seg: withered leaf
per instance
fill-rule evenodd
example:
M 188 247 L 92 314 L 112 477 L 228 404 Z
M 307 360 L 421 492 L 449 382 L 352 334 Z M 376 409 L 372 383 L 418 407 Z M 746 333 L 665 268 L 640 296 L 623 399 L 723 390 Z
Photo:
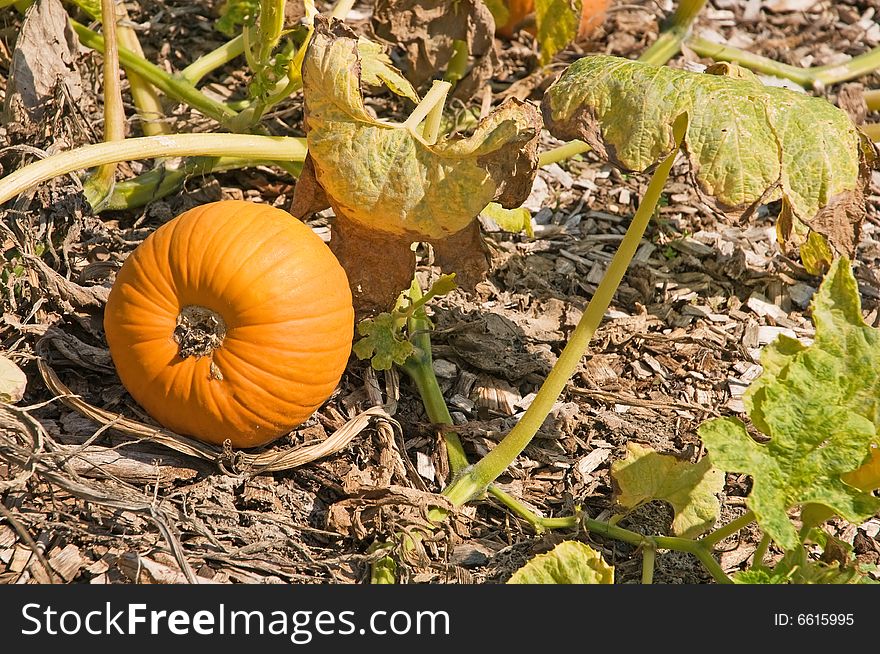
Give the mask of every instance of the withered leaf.
M 335 213 L 331 246 L 348 273 L 358 310 L 386 309 L 410 282 L 414 271 L 413 241 L 433 243 L 439 260 L 457 273 L 465 286 L 478 280 L 487 265 L 475 219 L 492 200 L 508 208 L 519 206 L 527 197 L 537 169 L 537 141 L 540 130 L 540 115 L 532 105 L 510 98 L 476 126 L 470 137 L 447 137 L 432 145 L 413 126 L 377 119 L 368 112 L 361 93 L 363 44 L 343 23 L 316 18 L 316 28 L 302 64 L 309 159 L 296 189 L 292 212 L 299 217 L 329 204 Z
M 418 87 L 434 77 L 439 72 L 445 70 L 453 54 L 456 40 L 464 42 L 472 59 L 472 63 L 467 73 L 457 84 L 453 93 L 454 97 L 467 100 L 481 90 L 499 64 L 494 44 L 495 22 L 491 12 L 481 0 L 377 0 L 372 17 L 372 26 L 376 35 L 403 48 L 408 67 L 408 78 Z
M 582 138 L 600 155 L 626 170 L 649 171 L 673 149 L 672 124 L 677 117 L 686 113 L 689 123 L 683 144 L 698 188 L 708 202 L 729 215 L 747 218 L 759 205 L 782 199 L 783 210 L 776 226 L 781 240 L 799 248 L 806 242 L 811 230 L 823 236 L 838 254 L 853 254 L 865 213 L 864 190 L 877 159 L 875 147 L 853 124 L 846 113 L 822 99 L 785 89 L 763 86 L 754 75 L 742 74 L 736 67 L 712 68 L 705 74 L 676 70 L 610 56 L 587 56 L 573 63 L 545 95 L 542 107 L 549 132 L 561 139 Z
M 68 21 L 68 16 L 60 0 L 39 0 L 28 9 L 13 53 L 5 100 L 3 122 L 19 123 L 25 125 L 39 123 L 50 109 L 52 100 L 59 85 L 63 85 L 71 101 L 76 102 L 82 97 L 82 80 L 76 67 L 77 39 Z

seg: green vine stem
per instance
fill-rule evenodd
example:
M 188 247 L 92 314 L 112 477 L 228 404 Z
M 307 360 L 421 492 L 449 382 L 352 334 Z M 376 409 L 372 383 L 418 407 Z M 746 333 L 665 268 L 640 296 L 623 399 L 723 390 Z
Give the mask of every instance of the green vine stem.
M 407 328 L 414 352 L 401 367 L 415 384 L 430 421 L 435 424 L 453 426 L 454 424 L 433 369 L 430 335 L 431 325 L 422 307 L 427 298 L 422 296 L 420 287 L 414 282 L 409 292 L 411 314 L 407 321 Z M 548 518 L 537 515 L 521 502 L 494 485 L 490 485 L 488 492 L 516 515 L 527 521 L 539 533 L 548 529 L 575 528 L 579 522 L 577 517 Z M 454 430 L 443 430 L 443 436 L 451 469 L 454 476 L 459 474 L 468 467 L 469 463 L 458 435 Z
M 680 551 L 691 554 L 698 558 L 716 582 L 724 584 L 733 583 L 715 559 L 712 550 L 700 542 L 686 538 L 663 536 L 647 536 L 607 523 L 588 518 L 582 518 L 582 524 L 586 530 L 619 541 L 628 543 L 637 547 Z
M 95 144 L 56 154 L 28 165 L 0 179 L 0 205 L 32 187 L 55 177 L 109 163 L 161 157 L 184 157 L 195 156 L 232 157 L 260 160 L 303 162 L 307 151 L 305 138 L 280 137 L 234 134 L 207 134 L 195 133 L 132 138 L 120 142 Z
M 269 166 L 281 166 L 294 176 L 298 176 L 302 166 L 300 162 L 275 162 L 233 157 L 193 157 L 186 159 L 178 168 L 170 168 L 160 165 L 131 179 L 116 183 L 112 193 L 102 210 L 123 210 L 137 208 L 167 196 L 179 190 L 189 177 L 264 165 Z
M 687 46 L 700 56 L 717 60 L 733 62 L 756 72 L 790 80 L 804 87 L 819 90 L 831 85 L 851 80 L 860 77 L 880 68 L 880 47 L 841 63 L 809 68 L 803 68 L 783 63 L 726 45 L 713 42 L 701 37 L 691 37 L 687 42 Z
M 195 87 L 208 74 L 230 62 L 244 53 L 244 37 L 239 35 L 210 52 L 199 57 L 177 74 L 179 78 Z
M 591 150 L 590 146 L 579 140 L 573 140 L 562 145 L 539 154 L 538 166 L 544 167 L 562 161 Z
M 530 442 L 541 426 L 577 368 L 617 289 L 622 280 L 658 202 L 686 129 L 688 117 L 684 114 L 676 120 L 673 131 L 675 147 L 656 169 L 643 199 L 621 244 L 587 308 L 556 363 L 524 415 L 507 436 L 479 462 L 455 480 L 443 493 L 457 507 L 482 495 L 493 481 L 502 474 Z
M 656 548 L 649 546 L 643 546 L 642 551 L 643 561 L 641 583 L 648 585 L 653 583 L 653 579 L 656 557 Z
M 738 518 L 711 532 L 698 540 L 704 545 L 711 548 L 726 538 L 734 534 L 755 521 L 755 514 L 750 510 Z
M 868 111 L 880 111 L 880 89 L 873 89 L 865 92 L 864 96 L 866 105 Z
M 764 534 L 759 542 L 752 559 L 752 567 L 755 568 L 763 567 L 765 558 L 771 542 L 770 537 L 766 534 Z
M 639 61 L 659 65 L 664 65 L 672 58 L 677 55 L 683 42 L 690 32 L 693 23 L 706 3 L 706 0 L 682 0 L 661 33 L 657 40 L 639 56 Z
M 101 14 L 105 35 L 105 50 L 103 60 L 104 142 L 117 142 L 125 139 L 125 113 L 120 85 L 116 12 L 114 0 L 101 0 Z M 116 163 L 109 163 L 101 166 L 90 175 L 84 184 L 84 194 L 91 207 L 97 211 L 108 199 L 114 186 L 117 167 Z
M 130 50 L 120 47 L 118 53 L 120 64 L 129 72 L 135 73 L 173 99 L 186 104 L 224 125 L 238 114 L 223 103 L 210 98 L 197 89 L 190 82 L 170 74 Z M 73 20 L 69 20 L 82 45 L 104 54 L 105 44 L 102 36 Z
M 425 121 L 422 137 L 427 143 L 432 144 L 436 142 L 439 133 L 440 119 L 447 96 L 452 86 L 448 81 L 435 80 L 430 89 L 401 126 L 415 133 L 418 126 Z
M 141 128 L 145 136 L 152 136 L 172 132 L 164 119 L 164 112 L 159 95 L 154 87 L 134 71 L 126 70 L 131 96 L 141 123 Z M 117 15 L 116 28 L 115 32 L 120 46 L 129 50 L 140 58 L 144 60 L 144 53 L 136 32 L 124 22 L 130 19 L 125 3 L 118 3 L 115 8 Z M 95 13 L 88 3 L 75 3 L 94 20 L 104 23 L 101 13 Z

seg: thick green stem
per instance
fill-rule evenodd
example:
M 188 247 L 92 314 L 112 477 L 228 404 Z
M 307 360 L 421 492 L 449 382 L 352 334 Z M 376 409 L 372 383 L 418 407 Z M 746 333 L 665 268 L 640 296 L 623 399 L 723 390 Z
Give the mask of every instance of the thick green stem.
M 771 542 L 770 535 L 764 534 L 759 542 L 752 559 L 752 567 L 763 567 L 765 558 Z
M 244 50 L 244 36 L 239 35 L 212 51 L 198 58 L 178 74 L 178 78 L 195 86 L 207 75 L 243 54 Z
M 415 384 L 430 421 L 435 424 L 454 425 L 432 367 L 430 351 L 419 348 L 419 353 L 412 356 L 408 359 L 403 369 Z M 445 442 L 450 466 L 453 474 L 457 474 L 469 465 L 457 432 L 444 430 L 443 435 Z M 419 335 L 419 340 L 428 335 Z
M 181 166 L 173 169 L 160 165 L 131 179 L 116 184 L 103 210 L 121 210 L 137 208 L 175 192 L 182 187 L 187 178 L 195 176 L 263 165 L 280 165 L 275 162 L 233 157 L 193 157 L 185 160 Z M 293 175 L 298 175 L 299 170 L 295 170 Z M 298 165 L 297 161 L 291 165 Z
M 616 291 L 622 280 L 657 204 L 684 135 L 687 123 L 686 115 L 676 119 L 674 130 L 675 148 L 656 169 L 643 199 L 621 244 L 587 308 L 556 363 L 524 415 L 507 436 L 477 464 L 448 487 L 443 493 L 456 506 L 460 506 L 484 493 L 489 484 L 502 474 L 530 442 L 541 426 L 577 368 Z
M 700 542 L 707 547 L 713 547 L 718 543 L 752 523 L 755 519 L 755 514 L 751 511 L 747 511 L 745 514 L 708 534 L 700 539 Z
M 591 150 L 590 146 L 579 140 L 573 140 L 562 145 L 539 154 L 538 165 L 542 167 L 551 165 Z
M 425 96 L 402 125 L 403 127 L 415 132 L 419 125 L 425 121 L 422 137 L 429 144 L 436 142 L 439 132 L 440 119 L 451 84 L 445 81 L 435 80 L 431 88 Z
M 652 584 L 656 557 L 656 549 L 649 546 L 644 546 L 642 549 L 643 560 L 642 571 L 642 584 Z
M 860 77 L 880 68 L 880 47 L 842 63 L 809 68 L 802 68 L 786 64 L 729 46 L 712 42 L 700 37 L 691 37 L 687 43 L 688 47 L 701 56 L 718 60 L 734 62 L 756 72 L 790 80 L 806 88 L 821 89 L 828 86 Z
M 101 0 L 101 14 L 105 35 L 105 48 L 103 60 L 104 139 L 105 142 L 122 141 L 125 137 L 125 112 L 123 104 L 119 75 L 119 67 L 116 12 L 114 0 Z M 115 162 L 101 166 L 84 182 L 84 194 L 93 211 L 99 211 L 111 194 L 114 185 L 117 166 Z
M 147 61 L 128 49 L 120 48 L 118 53 L 120 62 L 127 72 L 132 71 L 139 75 L 171 98 L 186 104 L 224 125 L 237 114 L 225 104 L 212 99 L 202 93 L 187 81 L 171 75 L 159 67 Z M 81 43 L 85 46 L 103 53 L 105 46 L 103 37 L 75 21 L 70 22 Z
M 691 37 L 688 41 L 687 46 L 701 57 L 706 57 L 718 61 L 727 61 L 736 63 L 752 71 L 790 80 L 804 87 L 808 87 L 812 85 L 811 73 L 809 69 L 801 68 L 778 62 L 768 58 L 725 45 L 716 43 L 701 37 Z
M 578 516 L 572 516 L 552 518 L 548 518 L 536 515 L 531 509 L 515 498 L 493 484 L 488 487 L 487 492 L 513 513 L 528 522 L 539 533 L 553 529 L 572 529 L 577 527 L 579 520 Z
M 682 0 L 661 33 L 657 40 L 639 56 L 639 61 L 659 65 L 664 65 L 680 51 L 681 45 L 690 32 L 693 23 L 706 3 L 706 0 Z
M 170 128 L 166 123 L 163 109 L 159 95 L 153 85 L 148 82 L 135 72 L 126 69 L 126 75 L 129 81 L 129 90 L 139 118 L 141 122 L 142 133 L 146 136 L 152 136 L 170 133 Z M 127 49 L 140 58 L 144 60 L 144 53 L 136 32 L 131 27 L 119 23 L 130 20 L 126 5 L 121 3 L 116 6 L 117 16 L 116 33 L 120 46 Z M 96 14 L 86 2 L 77 4 L 94 20 L 104 22 L 100 13 Z
M 55 177 L 109 163 L 161 157 L 183 157 L 196 156 L 245 158 L 255 160 L 289 161 L 303 162 L 307 151 L 305 138 L 260 136 L 235 134 L 204 134 L 196 133 L 132 138 L 120 142 L 95 144 L 56 154 L 21 168 L 0 180 L 0 204 L 14 197 L 32 187 Z
M 813 85 L 817 89 L 855 79 L 871 73 L 880 67 L 880 46 L 842 63 L 822 66 L 810 69 L 812 73 Z

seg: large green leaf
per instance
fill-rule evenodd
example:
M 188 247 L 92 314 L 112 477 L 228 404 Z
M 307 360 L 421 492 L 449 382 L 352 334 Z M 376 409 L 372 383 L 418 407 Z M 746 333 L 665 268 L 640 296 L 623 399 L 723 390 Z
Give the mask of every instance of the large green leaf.
M 817 336 L 808 348 L 784 336 L 766 348 L 762 360 L 765 369 L 743 397 L 752 422 L 771 439 L 765 444 L 759 444 L 750 437 L 743 422 L 729 417 L 703 423 L 699 431 L 714 465 L 724 470 L 750 474 L 755 482 L 747 501 L 763 530 L 785 549 L 795 548 L 800 539 L 786 511 L 797 506 L 820 505 L 855 523 L 880 510 L 880 499 L 848 483 L 848 474 L 872 460 L 872 443 L 877 443 L 880 419 L 880 331 L 867 325 L 862 318 L 857 285 L 848 260 L 844 257 L 834 263 L 811 303 Z
M 717 496 L 724 486 L 724 477 L 720 470 L 713 469 L 707 457 L 695 464 L 662 454 L 631 441 L 627 446 L 627 457 L 612 464 L 611 473 L 618 490 L 616 500 L 621 506 L 631 509 L 651 500 L 661 500 L 669 503 L 676 513 L 672 525 L 674 533 L 686 537 L 694 537 L 712 528 L 719 516 L 719 502 Z
M 613 567 L 606 564 L 599 553 L 587 545 L 577 541 L 563 541 L 549 552 L 537 556 L 514 573 L 507 583 L 512 584 L 613 584 Z
M 664 158 L 676 147 L 671 130 L 676 117 L 686 113 L 689 123 L 683 145 L 700 192 L 721 211 L 740 216 L 749 215 L 758 205 L 782 198 L 784 207 L 777 226 L 782 239 L 799 246 L 805 242 L 811 229 L 825 237 L 838 253 L 852 255 L 865 213 L 863 194 L 876 154 L 872 144 L 853 124 L 846 113 L 823 99 L 780 88 L 763 86 L 754 76 L 740 74 L 729 66 L 709 69 L 727 74 L 702 74 L 651 65 L 611 56 L 587 56 L 573 63 L 545 94 L 543 106 L 546 126 L 556 138 L 585 140 L 600 154 L 624 169 L 645 172 Z

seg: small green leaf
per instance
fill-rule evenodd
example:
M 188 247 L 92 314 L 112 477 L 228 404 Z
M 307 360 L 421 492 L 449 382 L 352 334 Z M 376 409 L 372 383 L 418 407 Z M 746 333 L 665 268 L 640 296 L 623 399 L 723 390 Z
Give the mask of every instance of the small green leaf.
M 226 36 L 233 37 L 237 35 L 241 27 L 254 25 L 261 9 L 259 0 L 226 0 L 223 4 L 220 10 L 220 16 L 215 23 L 215 28 Z
M 754 425 L 771 438 L 767 444 L 759 444 L 749 436 L 743 423 L 728 417 L 705 422 L 698 430 L 714 464 L 724 470 L 750 474 L 755 482 L 747 502 L 765 533 L 786 550 L 797 549 L 800 539 L 787 511 L 797 506 L 820 505 L 852 522 L 860 522 L 880 509 L 880 499 L 850 484 L 848 475 L 870 460 L 872 444 L 877 444 L 880 427 L 880 331 L 867 325 L 862 318 L 858 288 L 846 257 L 836 260 L 813 299 L 812 316 L 817 329 L 813 344 L 807 348 L 786 337 L 767 347 L 761 359 L 765 369 L 744 395 L 744 404 Z
M 534 236 L 531 220 L 531 215 L 529 211 L 523 207 L 519 207 L 512 209 L 506 209 L 493 202 L 487 205 L 481 212 L 481 215 L 490 219 L 496 223 L 503 231 L 511 233 L 517 233 L 524 232 L 530 237 Z
M 442 274 L 432 285 L 424 297 L 429 300 L 431 298 L 444 296 L 459 287 L 456 281 L 456 273 L 450 274 Z
M 23 371 L 14 363 L 9 359 L 4 356 L 0 355 L 0 402 L 9 403 L 14 403 L 20 401 L 23 397 L 26 389 L 27 379 Z
M 672 525 L 674 533 L 685 537 L 692 538 L 712 528 L 718 518 L 720 509 L 717 494 L 723 489 L 724 477 L 720 470 L 713 469 L 707 457 L 695 464 L 679 460 L 672 456 L 660 454 L 649 448 L 630 442 L 627 446 L 626 459 L 612 463 L 611 473 L 618 487 L 617 502 L 623 507 L 631 509 L 652 500 L 661 500 L 669 503 L 676 513 Z
M 507 583 L 512 584 L 614 584 L 614 568 L 606 563 L 597 551 L 578 541 L 563 541 L 549 552 L 537 556 L 515 572 Z
M 358 333 L 363 337 L 354 344 L 353 351 L 360 360 L 371 359 L 371 366 L 377 370 L 388 370 L 395 364 L 402 365 L 413 352 L 413 347 L 411 343 L 401 337 L 398 319 L 388 313 L 382 313 L 371 319 L 365 319 L 358 324 Z

